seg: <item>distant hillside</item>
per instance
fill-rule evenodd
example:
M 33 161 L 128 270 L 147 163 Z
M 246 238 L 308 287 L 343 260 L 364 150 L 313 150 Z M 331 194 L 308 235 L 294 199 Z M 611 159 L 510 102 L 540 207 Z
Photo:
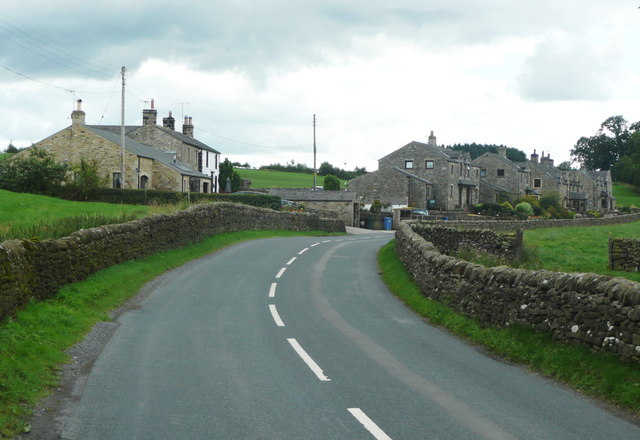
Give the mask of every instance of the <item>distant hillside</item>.
M 236 170 L 242 178 L 251 180 L 251 188 L 311 188 L 313 185 L 313 174 L 263 170 L 240 169 L 236 168 Z M 324 176 L 316 176 L 316 185 L 322 186 L 324 182 Z M 344 188 L 344 181 L 341 181 L 341 188 Z

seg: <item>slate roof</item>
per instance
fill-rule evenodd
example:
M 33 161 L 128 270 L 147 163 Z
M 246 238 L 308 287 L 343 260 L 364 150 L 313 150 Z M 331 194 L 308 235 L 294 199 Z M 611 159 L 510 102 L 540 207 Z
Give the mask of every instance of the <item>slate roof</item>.
M 268 194 L 280 197 L 283 199 L 299 202 L 321 201 L 324 202 L 352 202 L 357 200 L 357 193 L 354 191 L 336 190 L 313 190 L 309 188 L 269 188 L 265 189 Z
M 394 171 L 395 170 L 411 178 L 413 178 L 421 181 L 429 185 L 432 185 L 432 182 L 424 178 L 417 176 L 406 171 L 398 167 L 394 167 Z
M 502 192 L 506 193 L 509 193 L 510 191 L 500 186 L 490 182 L 486 180 L 482 180 L 482 185 L 488 187 L 493 190 Z
M 173 159 L 173 155 L 149 146 L 142 144 L 128 137 L 125 141 L 125 149 L 130 152 L 139 156 L 155 160 L 183 175 L 210 179 L 212 177 L 195 170 L 183 163 Z M 104 130 L 101 128 L 96 128 L 101 126 L 86 126 L 89 130 L 115 144 L 120 145 L 121 139 L 121 135 L 108 130 Z
M 179 132 L 159 125 L 155 125 L 156 128 L 177 139 L 186 144 L 205 150 L 218 154 L 220 154 L 220 152 L 196 139 Z M 120 135 L 121 126 L 117 125 L 94 125 L 93 127 L 109 132 L 112 132 Z M 125 133 L 126 135 L 136 129 L 142 127 L 139 125 L 137 126 L 125 126 Z

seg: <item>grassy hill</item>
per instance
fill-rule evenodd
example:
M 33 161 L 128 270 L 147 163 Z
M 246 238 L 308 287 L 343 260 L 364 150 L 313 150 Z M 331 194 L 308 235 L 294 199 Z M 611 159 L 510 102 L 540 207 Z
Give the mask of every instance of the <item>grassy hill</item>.
M 311 188 L 313 185 L 313 175 L 309 174 L 276 171 L 243 169 L 236 169 L 241 178 L 251 180 L 251 188 Z M 317 176 L 316 181 L 318 186 L 322 186 L 324 182 L 324 176 Z M 341 181 L 341 188 L 344 188 L 345 181 Z
M 98 226 L 103 224 L 120 223 L 162 212 L 171 212 L 181 208 L 173 206 L 166 206 L 160 207 L 89 202 L 76 202 L 32 194 L 0 190 L 0 241 L 15 238 L 58 238 L 80 229 Z
M 622 183 L 613 183 L 613 194 L 616 199 L 616 206 L 634 206 L 640 208 L 640 193 L 637 189 L 630 185 Z

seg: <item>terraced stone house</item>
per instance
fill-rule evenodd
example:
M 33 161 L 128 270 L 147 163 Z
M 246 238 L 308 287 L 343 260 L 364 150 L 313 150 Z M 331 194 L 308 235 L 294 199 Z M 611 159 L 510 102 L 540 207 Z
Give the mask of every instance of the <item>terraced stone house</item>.
M 57 162 L 72 164 L 78 164 L 82 158 L 89 161 L 96 160 L 99 174 L 109 177 L 109 186 L 116 188 L 132 188 L 200 192 L 216 192 L 219 186 L 217 181 L 220 153 L 193 138 L 193 126 L 189 117 L 183 126 L 183 133 L 178 133 L 173 130 L 175 123 L 171 115 L 165 119 L 166 126 L 160 127 L 155 124 L 155 109 L 143 110 L 143 126 L 125 126 L 124 180 L 122 174 L 122 152 L 120 126 L 85 125 L 85 113 L 81 108 L 81 100 L 77 100 L 77 108 L 71 113 L 72 125 L 34 144 L 31 148 L 40 148 L 53 155 Z M 27 154 L 29 149 L 17 154 Z
M 413 141 L 378 160 L 378 170 L 348 181 L 348 190 L 358 192 L 361 205 L 371 204 L 377 198 L 383 205 L 406 206 L 436 210 L 451 210 L 478 203 L 479 197 L 480 169 L 472 163 L 469 154 L 437 146 L 436 136 L 431 132 L 428 143 Z

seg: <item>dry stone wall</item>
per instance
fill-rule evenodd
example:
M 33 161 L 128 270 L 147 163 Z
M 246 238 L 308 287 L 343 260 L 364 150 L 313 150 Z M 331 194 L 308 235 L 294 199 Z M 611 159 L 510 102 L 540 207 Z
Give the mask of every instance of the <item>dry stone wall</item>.
M 609 238 L 609 269 L 614 270 L 632 272 L 640 272 L 640 240 L 636 239 L 616 238 Z
M 562 219 L 532 220 L 491 220 L 487 219 L 477 220 L 447 220 L 447 226 L 452 227 L 486 229 L 497 231 L 511 231 L 519 229 L 526 230 L 544 228 L 572 227 L 587 226 L 596 226 L 626 223 L 640 221 L 640 213 L 633 213 L 635 214 L 620 215 L 608 217 L 594 218 Z M 441 224 L 441 221 L 430 221 L 436 223 Z
M 157 215 L 126 223 L 81 230 L 61 239 L 36 242 L 25 240 L 11 240 L 0 243 L 0 321 L 9 316 L 30 301 L 49 298 L 66 284 L 81 280 L 97 271 L 128 260 L 144 257 L 164 250 L 181 247 L 219 233 L 247 230 L 289 230 L 298 231 L 319 230 L 329 232 L 345 232 L 344 224 L 341 220 L 322 219 L 315 215 L 282 212 L 232 203 L 217 203 L 194 206 L 184 211 L 166 215 Z
M 396 233 L 396 252 L 419 286 L 423 295 L 442 302 L 485 325 L 507 326 L 516 324 L 542 331 L 547 331 L 560 341 L 576 341 L 602 351 L 612 352 L 623 358 L 640 361 L 640 284 L 625 279 L 587 273 L 574 273 L 570 274 L 547 271 L 533 271 L 502 266 L 490 268 L 442 254 L 437 248 L 414 231 L 409 224 L 402 222 Z
M 439 251 L 444 254 L 450 255 L 466 248 L 516 261 L 520 260 L 522 254 L 523 236 L 522 229 L 515 232 L 498 233 L 487 229 L 467 229 L 451 228 L 418 221 L 412 221 L 408 223 L 412 229 L 426 240 L 436 246 Z

